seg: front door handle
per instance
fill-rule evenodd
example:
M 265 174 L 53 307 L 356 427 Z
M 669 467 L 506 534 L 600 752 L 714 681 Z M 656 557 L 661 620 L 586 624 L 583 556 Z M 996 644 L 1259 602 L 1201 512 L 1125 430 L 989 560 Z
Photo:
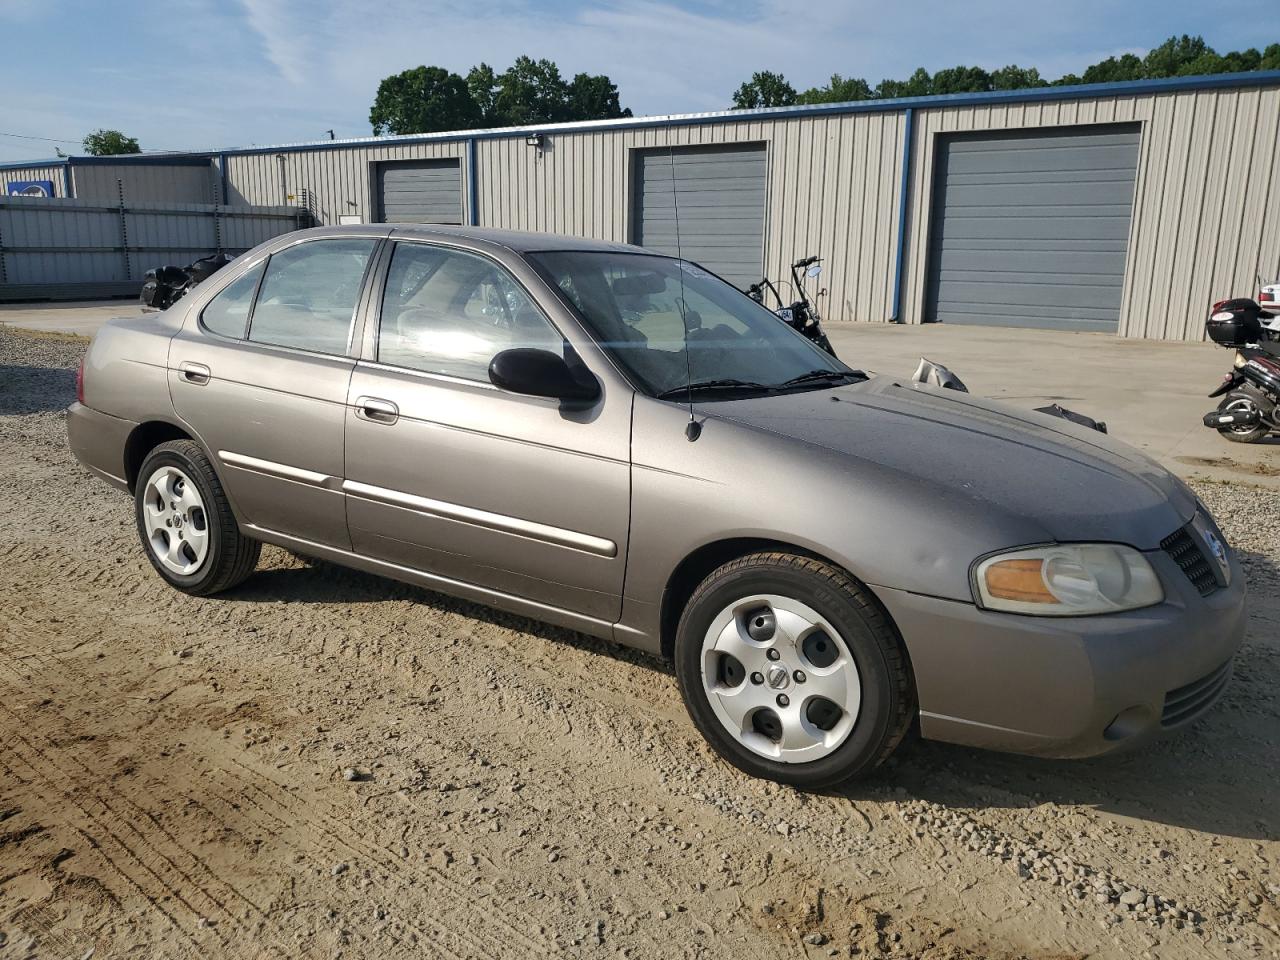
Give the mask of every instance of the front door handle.
M 211 371 L 206 365 L 190 362 L 181 362 L 178 367 L 181 377 L 187 382 L 198 385 L 205 385 L 210 381 Z
M 365 396 L 357 397 L 355 411 L 357 417 L 372 422 L 387 425 L 396 423 L 399 415 L 398 407 L 395 403 L 383 399 Z

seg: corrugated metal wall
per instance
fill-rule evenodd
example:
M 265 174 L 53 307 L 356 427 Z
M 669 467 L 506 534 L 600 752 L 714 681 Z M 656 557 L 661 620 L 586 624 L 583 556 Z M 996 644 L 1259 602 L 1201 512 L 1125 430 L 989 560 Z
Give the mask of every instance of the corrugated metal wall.
M 770 148 L 764 271 L 772 278 L 790 279 L 787 269 L 791 261 L 809 255 L 823 255 L 827 269 L 821 282 L 829 290 L 820 307 L 834 320 L 884 320 L 890 311 L 903 117 L 897 112 L 811 118 L 565 133 L 547 136 L 542 152 L 526 144 L 523 137 L 483 140 L 476 142 L 480 223 L 487 226 L 555 232 L 619 241 L 632 241 L 632 150 L 671 146 L 764 142 Z
M 953 132 L 1139 122 L 1142 130 L 1133 221 L 1128 247 L 1120 325 L 1121 335 L 1199 339 L 1205 306 L 1218 295 L 1251 293 L 1256 271 L 1280 278 L 1280 88 L 1240 87 L 991 104 L 971 103 L 916 108 L 901 319 L 916 324 L 923 316 L 937 136 Z M 793 117 L 783 115 L 639 127 L 609 126 L 547 134 L 541 151 L 525 143 L 526 131 L 474 141 L 480 225 L 559 232 L 622 241 L 633 239 L 632 151 L 669 146 L 764 142 L 769 166 L 764 272 L 785 280 L 790 261 L 813 253 L 825 258 L 823 313 L 829 320 L 887 320 L 892 313 L 905 114 L 895 110 Z M 344 216 L 375 218 L 372 162 L 397 159 L 458 158 L 469 190 L 465 139 L 427 139 L 387 144 L 285 147 L 276 152 L 227 154 L 226 175 L 230 204 L 302 204 L 321 223 L 337 223 Z M 220 171 L 210 164 L 209 197 L 216 200 Z M 74 167 L 79 179 L 112 167 Z
M 122 187 L 124 203 L 196 203 L 209 204 L 218 202 L 216 172 L 212 166 L 143 164 L 77 164 L 73 162 L 71 171 L 75 199 L 118 203 Z
M 55 196 L 64 197 L 64 190 L 63 167 L 59 165 L 10 168 L 0 169 L 0 196 L 6 195 L 8 191 L 8 184 L 15 181 L 50 180 L 54 183 Z
M 342 215 L 355 215 L 370 223 L 376 216 L 373 200 L 372 163 L 387 160 L 433 158 L 463 158 L 465 146 L 462 142 L 425 142 L 411 144 L 297 151 L 227 156 L 227 178 L 230 203 L 251 205 L 295 203 L 308 209 L 319 223 L 336 224 Z
M 1263 216 L 1280 201 L 1280 149 L 1277 145 L 1280 89 L 1239 89 L 1069 101 L 919 110 L 916 117 L 903 318 L 918 323 L 923 313 L 937 134 L 959 131 L 997 130 L 1140 121 L 1143 127 L 1119 329 L 1122 336 L 1201 340 L 1207 306 L 1217 297 L 1255 293 L 1255 272 L 1280 277 L 1280 218 Z

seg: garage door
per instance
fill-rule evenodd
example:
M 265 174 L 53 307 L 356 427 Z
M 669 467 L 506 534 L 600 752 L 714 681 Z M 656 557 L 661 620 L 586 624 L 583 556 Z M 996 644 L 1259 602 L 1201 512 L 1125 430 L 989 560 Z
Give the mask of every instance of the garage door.
M 649 150 L 638 152 L 635 167 L 635 242 L 651 249 L 697 262 L 742 289 L 762 278 L 763 262 L 767 156 L 764 144 L 745 145 Z M 680 232 L 679 251 L 676 240 L 677 200 Z
M 1077 129 L 953 136 L 939 143 L 930 251 L 930 278 L 925 320 L 986 325 L 1112 331 L 1117 329 L 1140 136 L 1137 125 Z
M 393 162 L 379 164 L 377 170 L 377 182 L 379 221 L 384 222 L 406 222 L 460 224 L 462 220 L 462 194 L 459 161 L 455 159 Z

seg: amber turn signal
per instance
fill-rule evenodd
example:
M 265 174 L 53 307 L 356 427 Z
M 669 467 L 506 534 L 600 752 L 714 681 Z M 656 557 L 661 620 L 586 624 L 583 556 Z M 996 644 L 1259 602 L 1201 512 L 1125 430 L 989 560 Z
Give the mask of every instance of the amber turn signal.
M 988 594 L 993 597 L 1027 603 L 1059 603 L 1058 599 L 1050 592 L 1043 579 L 1043 560 L 1036 558 L 1002 560 L 991 564 L 985 569 L 985 585 Z

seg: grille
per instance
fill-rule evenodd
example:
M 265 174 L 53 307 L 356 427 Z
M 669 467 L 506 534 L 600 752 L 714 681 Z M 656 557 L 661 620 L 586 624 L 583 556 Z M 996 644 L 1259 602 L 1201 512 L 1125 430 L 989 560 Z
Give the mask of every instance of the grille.
M 1202 597 L 1210 595 L 1218 589 L 1219 585 L 1210 562 L 1206 557 L 1187 527 L 1182 528 L 1162 541 L 1161 546 L 1181 569 L 1191 583 L 1195 586 Z
M 1229 660 L 1207 675 L 1197 680 L 1168 692 L 1165 697 L 1161 720 L 1162 726 L 1171 727 L 1193 719 L 1213 704 L 1225 688 L 1231 676 L 1233 663 Z

